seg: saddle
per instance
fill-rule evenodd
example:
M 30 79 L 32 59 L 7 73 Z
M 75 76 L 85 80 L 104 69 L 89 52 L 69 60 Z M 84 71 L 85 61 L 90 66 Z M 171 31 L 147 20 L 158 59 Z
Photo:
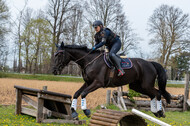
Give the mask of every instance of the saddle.
M 121 60 L 121 65 L 122 69 L 128 69 L 132 68 L 133 65 L 130 59 L 126 57 L 128 56 L 124 55 L 119 55 L 119 56 Z M 112 63 L 111 59 L 109 57 L 109 53 L 106 53 L 105 51 L 104 56 L 104 61 L 106 64 L 110 69 L 113 68 L 114 68 L 114 63 Z
M 108 83 L 104 85 L 104 88 L 108 87 L 108 85 L 116 85 L 112 83 L 112 80 L 114 76 L 115 72 L 115 68 L 114 63 L 112 63 L 111 59 L 109 57 L 109 53 L 105 52 L 104 55 L 104 61 L 107 66 L 111 69 L 109 75 L 109 79 Z M 128 58 L 126 57 L 128 56 L 119 55 L 119 56 L 121 60 L 121 65 L 122 69 L 128 69 L 132 68 L 133 65 L 130 59 Z

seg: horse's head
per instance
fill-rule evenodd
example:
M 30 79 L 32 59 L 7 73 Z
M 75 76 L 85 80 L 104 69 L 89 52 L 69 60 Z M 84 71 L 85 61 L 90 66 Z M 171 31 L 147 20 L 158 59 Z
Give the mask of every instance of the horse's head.
M 61 72 L 64 67 L 68 65 L 67 64 L 70 62 L 70 58 L 69 55 L 65 55 L 67 54 L 65 48 L 64 47 L 64 43 L 62 42 L 60 46 L 56 45 L 57 49 L 57 51 L 54 55 L 54 61 L 53 74 L 56 75 Z

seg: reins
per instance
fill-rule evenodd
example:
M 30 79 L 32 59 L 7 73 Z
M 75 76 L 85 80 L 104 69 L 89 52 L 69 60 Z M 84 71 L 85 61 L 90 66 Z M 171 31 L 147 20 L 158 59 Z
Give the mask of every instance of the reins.
M 86 67 L 96 60 L 101 56 L 103 55 L 103 53 L 99 53 L 101 54 L 96 57 L 86 65 L 85 66 L 83 69 L 84 71 Z
M 91 61 L 87 64 L 85 66 L 83 69 L 83 70 L 89 65 L 97 59 L 102 55 L 103 55 L 103 53 L 99 53 L 101 54 L 96 57 Z M 77 60 L 73 61 L 77 63 L 77 62 L 83 59 L 90 54 L 93 50 L 91 50 L 91 51 L 86 54 L 86 55 L 82 57 Z M 68 53 L 70 56 L 74 58 L 70 53 Z
M 81 60 L 83 59 L 90 54 L 93 50 L 90 51 L 84 56 L 73 62 L 77 62 L 76 63 Z M 70 55 L 71 55 L 71 54 L 70 53 Z
M 103 53 L 99 53 L 101 54 L 99 55 L 93 59 L 93 60 L 86 64 L 84 68 L 83 69 L 84 71 L 86 67 L 96 60 L 101 56 L 103 55 Z M 78 63 L 77 62 L 83 59 L 90 54 L 93 50 L 92 50 L 87 53 L 87 54 L 80 58 L 74 61 L 74 62 Z M 69 53 L 68 53 L 74 60 L 76 58 L 73 56 Z M 63 50 L 61 50 L 57 53 L 63 52 Z

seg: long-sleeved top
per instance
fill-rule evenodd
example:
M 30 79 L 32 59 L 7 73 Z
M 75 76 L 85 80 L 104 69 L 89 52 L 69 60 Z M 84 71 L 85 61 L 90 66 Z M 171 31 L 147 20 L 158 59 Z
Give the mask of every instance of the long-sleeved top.
M 99 32 L 96 33 L 94 37 L 95 39 L 95 43 L 96 41 L 95 47 L 96 49 L 102 47 L 104 45 L 108 46 L 109 47 L 116 41 L 117 41 L 118 38 L 119 40 L 119 36 L 118 36 L 114 33 L 108 28 L 105 28 L 103 29 Z

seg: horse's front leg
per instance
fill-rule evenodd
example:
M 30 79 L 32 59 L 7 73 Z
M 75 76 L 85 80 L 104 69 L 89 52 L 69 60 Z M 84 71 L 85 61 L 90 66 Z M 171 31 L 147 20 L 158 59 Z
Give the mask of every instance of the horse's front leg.
M 78 119 L 78 113 L 76 112 L 77 106 L 77 99 L 81 94 L 84 89 L 88 86 L 87 83 L 84 83 L 80 89 L 76 91 L 73 97 L 72 104 L 71 103 L 71 108 L 72 114 L 71 114 L 73 119 Z
M 87 117 L 90 117 L 91 112 L 89 111 L 91 110 L 87 109 L 86 102 L 86 98 L 85 98 L 89 93 L 94 91 L 102 86 L 99 81 L 95 81 L 97 80 L 93 81 L 93 83 L 91 84 L 86 88 L 85 89 L 81 94 L 82 99 L 81 100 L 81 108 Z

